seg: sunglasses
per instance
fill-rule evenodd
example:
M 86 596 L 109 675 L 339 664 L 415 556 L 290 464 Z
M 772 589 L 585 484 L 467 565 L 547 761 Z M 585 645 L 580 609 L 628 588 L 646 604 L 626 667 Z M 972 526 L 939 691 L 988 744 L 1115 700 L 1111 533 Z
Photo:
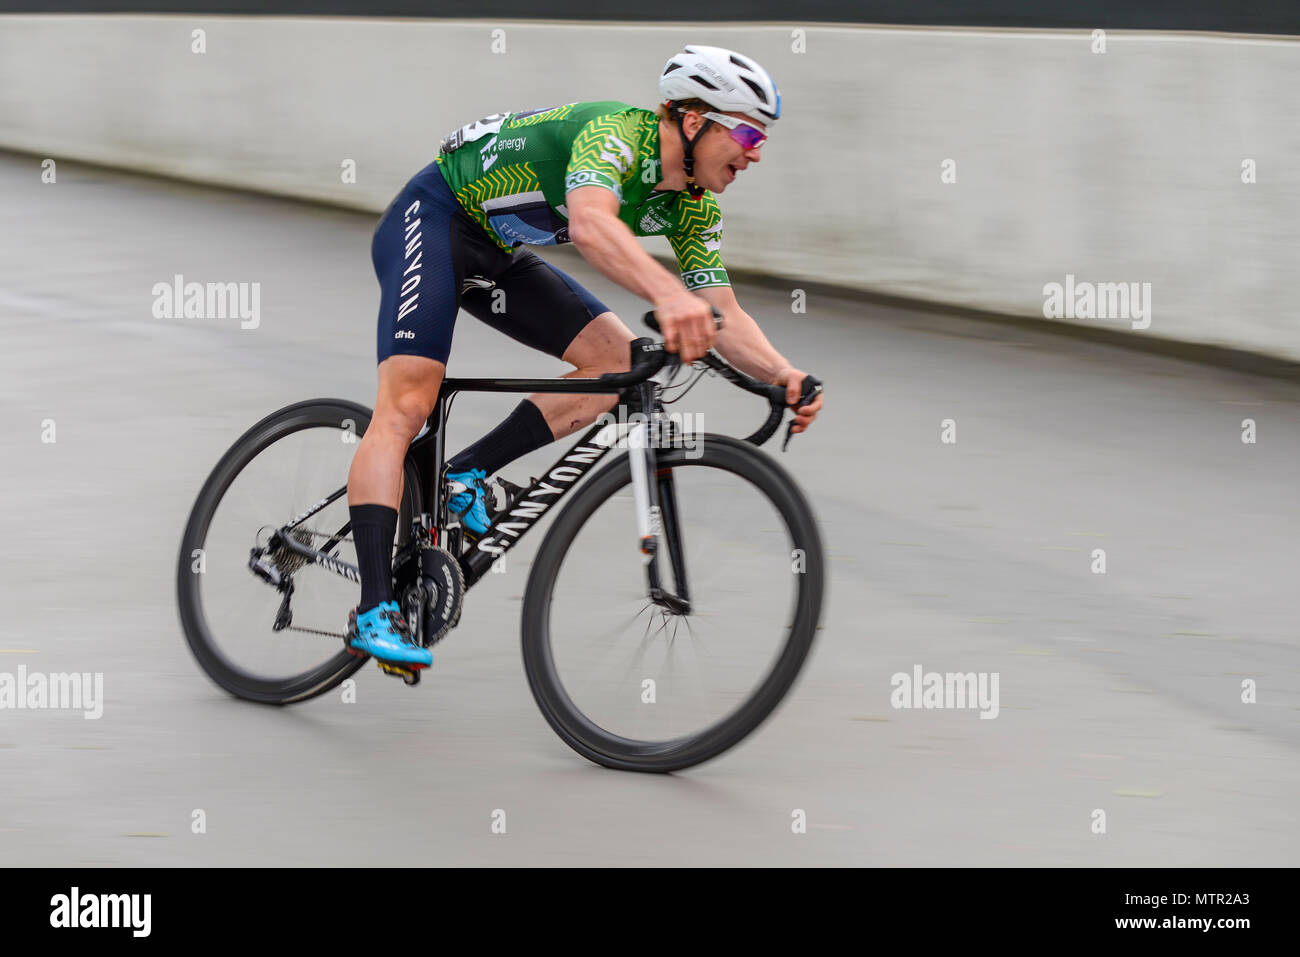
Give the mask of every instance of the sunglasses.
M 703 116 L 728 128 L 730 137 L 746 151 L 760 147 L 767 138 L 767 134 L 762 130 L 747 121 L 715 112 L 704 112 Z

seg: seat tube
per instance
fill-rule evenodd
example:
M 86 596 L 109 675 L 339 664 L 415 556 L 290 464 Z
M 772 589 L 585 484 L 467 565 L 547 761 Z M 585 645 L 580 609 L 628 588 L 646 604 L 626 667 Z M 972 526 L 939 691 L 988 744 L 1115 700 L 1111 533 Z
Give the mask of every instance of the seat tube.
M 430 497 L 430 511 L 438 529 L 442 529 L 446 524 L 445 505 L 442 499 L 444 487 L 443 480 L 447 411 L 447 397 L 441 388 L 435 404 L 433 417 L 437 425 L 437 431 L 434 444 L 434 464 L 431 483 L 432 487 Z

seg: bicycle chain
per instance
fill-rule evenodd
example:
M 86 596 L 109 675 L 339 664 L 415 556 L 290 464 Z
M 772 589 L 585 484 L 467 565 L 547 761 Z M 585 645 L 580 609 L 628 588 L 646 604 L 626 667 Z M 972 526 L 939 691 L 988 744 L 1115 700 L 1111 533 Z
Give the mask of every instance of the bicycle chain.
M 317 629 L 297 627 L 291 624 L 287 626 L 284 630 L 289 631 L 295 631 L 326 636 L 328 637 L 346 640 L 347 635 L 343 633 L 337 633 L 329 632 Z
M 283 630 L 314 634 L 346 641 L 348 636 L 344 633 L 329 632 L 319 629 L 301 627 L 290 624 Z M 332 534 L 299 528 L 293 530 L 294 537 L 304 545 L 311 546 L 310 540 L 304 542 L 303 537 L 334 538 Z M 296 559 L 298 563 L 294 571 L 306 564 L 306 560 L 290 553 L 286 556 L 291 559 Z M 353 542 L 353 538 L 346 537 L 336 540 L 340 542 Z

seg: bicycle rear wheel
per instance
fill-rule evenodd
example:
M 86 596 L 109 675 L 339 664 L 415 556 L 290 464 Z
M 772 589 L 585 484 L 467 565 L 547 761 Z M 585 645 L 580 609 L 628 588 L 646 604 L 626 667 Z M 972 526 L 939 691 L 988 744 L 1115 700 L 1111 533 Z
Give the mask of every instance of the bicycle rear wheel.
M 612 768 L 658 772 L 676 771 L 710 759 L 739 743 L 772 713 L 794 682 L 811 648 L 821 611 L 824 585 L 824 557 L 816 520 L 805 498 L 785 470 L 757 448 L 727 436 L 699 435 L 697 448 L 656 452 L 663 524 L 658 562 L 664 588 L 689 593 L 690 614 L 672 614 L 648 601 L 645 570 L 639 554 L 629 459 L 623 454 L 580 487 L 548 532 L 535 560 L 523 604 L 523 656 L 530 687 L 546 720 L 566 743 L 593 762 Z M 670 558 L 670 529 L 678 530 L 678 560 Z M 684 568 L 685 582 L 674 581 L 673 565 Z
M 235 696 L 262 703 L 285 704 L 306 700 L 329 691 L 358 670 L 367 660 L 345 652 L 342 639 L 350 609 L 356 605 L 360 586 L 328 570 L 281 552 L 275 559 L 278 569 L 292 577 L 291 621 L 287 629 L 272 629 L 285 596 L 249 569 L 250 549 L 265 544 L 270 532 L 292 521 L 345 484 L 351 459 L 371 419 L 371 410 L 346 400 L 322 399 L 290 405 L 255 424 L 223 456 L 201 489 L 182 537 L 177 573 L 178 610 L 186 639 L 201 667 L 221 687 Z M 341 560 L 355 566 L 346 493 L 307 520 L 297 529 L 297 540 Z M 395 548 L 407 542 L 411 515 L 419 511 L 420 489 L 414 468 L 408 456 Z

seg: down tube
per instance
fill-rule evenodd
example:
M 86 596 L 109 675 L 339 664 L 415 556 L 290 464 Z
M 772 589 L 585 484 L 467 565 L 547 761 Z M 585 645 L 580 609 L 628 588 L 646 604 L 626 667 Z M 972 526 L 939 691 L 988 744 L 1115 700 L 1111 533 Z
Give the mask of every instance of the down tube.
M 471 551 L 460 559 L 467 587 L 472 585 L 485 574 L 494 562 L 514 546 L 528 530 L 575 486 L 618 441 L 619 428 L 603 416 L 569 451 L 522 495 L 509 512 L 500 515 Z

